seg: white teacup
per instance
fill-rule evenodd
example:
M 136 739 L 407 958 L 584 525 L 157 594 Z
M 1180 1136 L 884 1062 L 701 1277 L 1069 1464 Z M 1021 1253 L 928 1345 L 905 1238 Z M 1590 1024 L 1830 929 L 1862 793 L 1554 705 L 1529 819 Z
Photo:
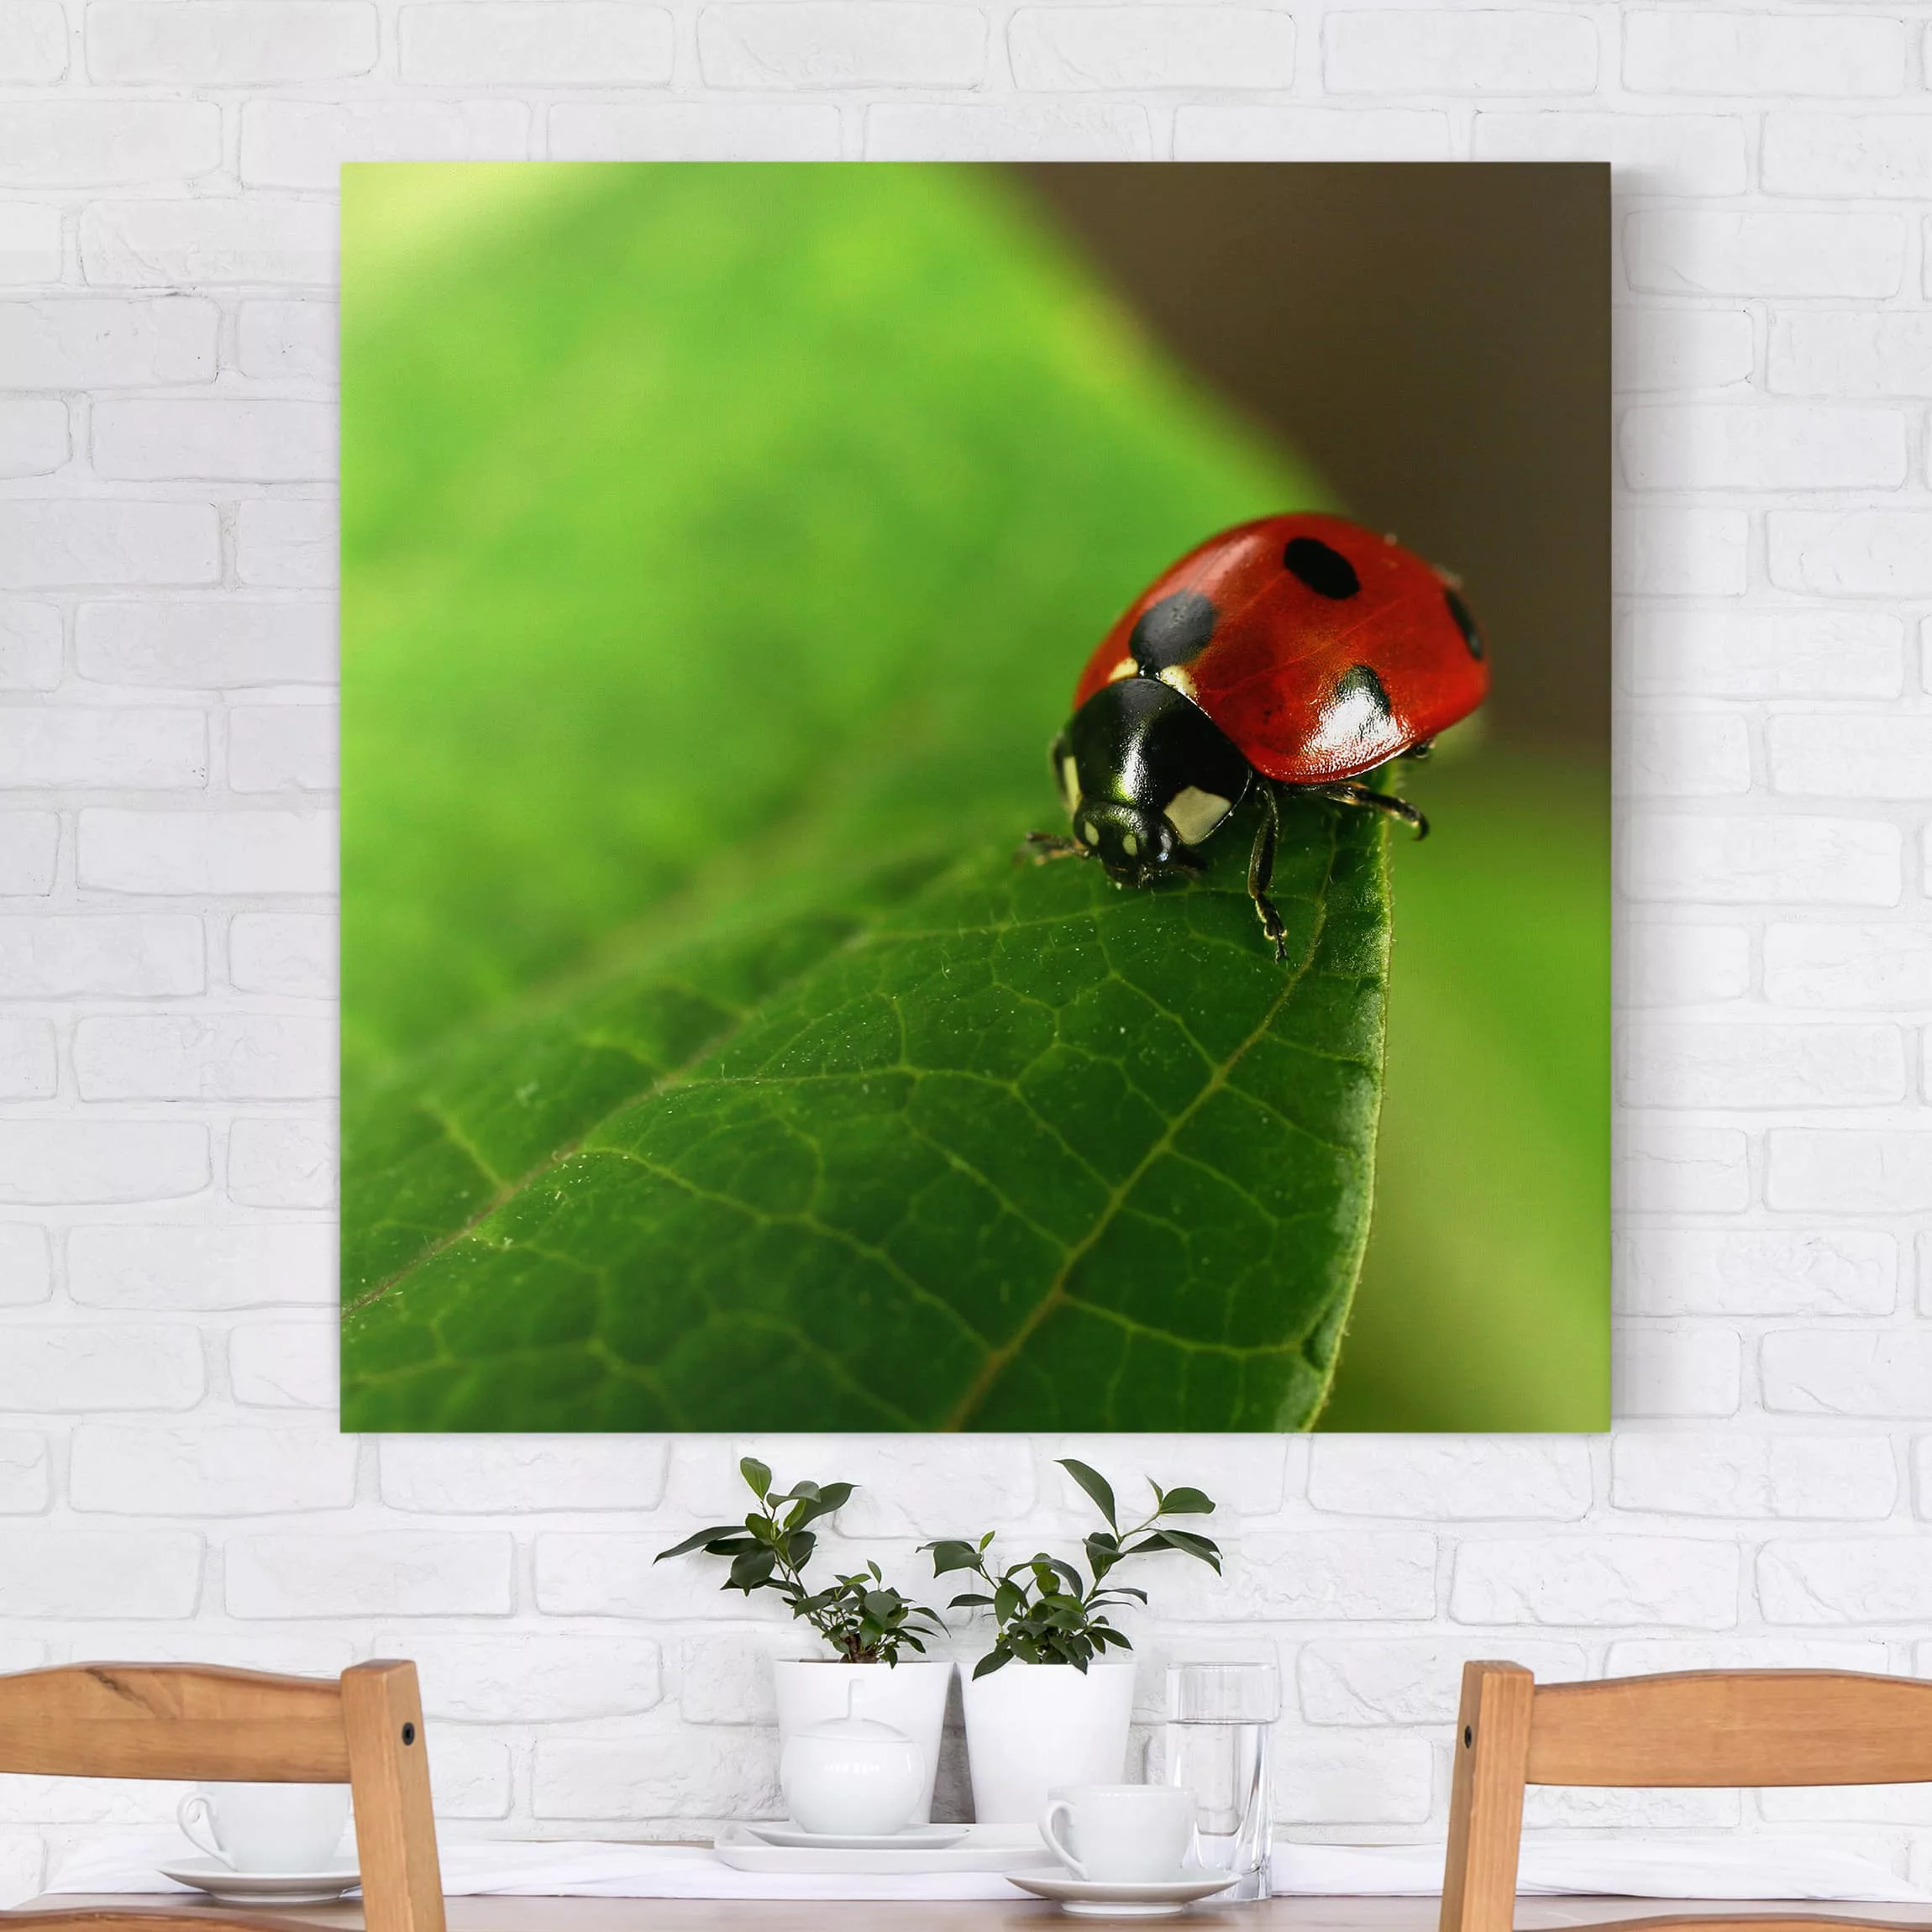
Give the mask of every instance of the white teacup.
M 223 1782 L 202 1784 L 182 1798 L 176 1814 L 182 1831 L 197 1848 L 239 1872 L 312 1873 L 327 1870 L 335 1856 L 349 1817 L 349 1792 L 344 1784 Z
M 1190 1790 L 1166 1785 L 1120 1785 L 1068 1788 L 1053 1791 L 1040 1829 L 1047 1842 L 1075 1878 L 1094 1882 L 1142 1883 L 1173 1879 L 1180 1874 L 1194 1823 L 1194 1798 Z

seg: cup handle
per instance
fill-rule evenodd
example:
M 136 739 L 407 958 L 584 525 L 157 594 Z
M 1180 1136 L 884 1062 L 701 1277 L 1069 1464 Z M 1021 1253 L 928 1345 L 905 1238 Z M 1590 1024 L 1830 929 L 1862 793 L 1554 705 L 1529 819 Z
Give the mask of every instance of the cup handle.
M 1056 1831 L 1056 1826 L 1063 1815 L 1070 1818 L 1073 1808 L 1065 1798 L 1051 1800 L 1040 1825 L 1041 1832 L 1049 1847 L 1078 1880 L 1085 1881 L 1088 1876 L 1085 1867 L 1068 1848 Z
M 182 1832 L 197 1848 L 233 1869 L 234 1860 L 219 1841 L 211 1803 L 206 1793 L 197 1789 L 184 1796 L 177 1809 L 177 1821 Z

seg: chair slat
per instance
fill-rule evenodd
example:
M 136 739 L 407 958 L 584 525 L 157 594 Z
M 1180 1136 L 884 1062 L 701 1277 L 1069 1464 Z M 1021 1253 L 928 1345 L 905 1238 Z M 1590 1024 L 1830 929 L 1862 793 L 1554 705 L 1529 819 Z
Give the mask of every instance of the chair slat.
M 73 1665 L 0 1678 L 0 1771 L 62 1776 L 333 1782 L 348 1782 L 350 1764 L 339 1683 L 199 1666 L 112 1664 Z
M 1932 1781 L 1932 1682 L 1827 1671 L 1709 1671 L 1536 1687 L 1527 1765 L 1528 1782 L 1545 1785 L 1689 1788 L 1889 1783 Z

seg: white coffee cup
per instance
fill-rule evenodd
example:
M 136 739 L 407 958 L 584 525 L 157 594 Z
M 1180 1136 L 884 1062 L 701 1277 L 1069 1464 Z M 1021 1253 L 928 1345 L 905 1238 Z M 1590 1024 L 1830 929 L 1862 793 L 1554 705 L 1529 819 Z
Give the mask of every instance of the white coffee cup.
M 197 1848 L 239 1872 L 312 1874 L 331 1867 L 349 1817 L 349 1793 L 346 1784 L 223 1782 L 202 1784 L 182 1798 L 176 1815 L 182 1831 Z
M 1069 1787 L 1053 1791 L 1040 1829 L 1047 1842 L 1075 1878 L 1094 1882 L 1142 1883 L 1171 1879 L 1179 1876 L 1194 1827 L 1195 1807 L 1192 1792 L 1165 1784 Z

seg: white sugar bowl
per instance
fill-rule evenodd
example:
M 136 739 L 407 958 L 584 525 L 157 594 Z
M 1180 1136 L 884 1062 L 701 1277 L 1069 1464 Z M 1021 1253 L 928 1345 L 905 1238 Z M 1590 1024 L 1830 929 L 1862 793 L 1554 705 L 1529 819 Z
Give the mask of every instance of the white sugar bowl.
M 857 1683 L 848 1687 L 846 1717 L 811 1725 L 794 1734 L 785 1747 L 779 1768 L 781 1786 L 790 1818 L 806 1832 L 849 1836 L 890 1835 L 904 1829 L 911 1820 L 925 1788 L 921 1757 L 910 1738 L 893 1727 L 851 1714 Z

